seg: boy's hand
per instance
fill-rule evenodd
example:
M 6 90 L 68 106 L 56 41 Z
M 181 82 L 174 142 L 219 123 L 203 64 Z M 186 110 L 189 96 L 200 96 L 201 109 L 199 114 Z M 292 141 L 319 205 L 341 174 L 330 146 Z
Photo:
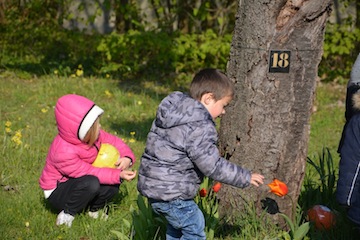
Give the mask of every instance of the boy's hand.
M 264 176 L 260 174 L 254 173 L 251 176 L 251 178 L 250 183 L 258 187 L 260 185 L 264 183 Z
M 120 175 L 120 179 L 123 179 L 129 181 L 135 178 L 136 174 L 136 169 L 135 171 L 125 170 L 121 172 Z
M 130 159 L 127 157 L 122 157 L 124 158 L 119 158 L 117 162 L 115 164 L 117 169 L 119 169 L 124 170 L 129 168 L 131 164 L 131 159 Z

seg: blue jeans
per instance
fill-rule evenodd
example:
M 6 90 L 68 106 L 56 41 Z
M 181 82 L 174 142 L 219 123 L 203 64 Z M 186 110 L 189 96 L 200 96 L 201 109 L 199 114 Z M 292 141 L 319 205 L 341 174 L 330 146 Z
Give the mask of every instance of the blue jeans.
M 151 206 L 156 213 L 162 215 L 166 218 L 168 222 L 166 236 L 166 240 L 173 240 L 177 239 L 186 240 L 202 240 L 206 239 L 205 230 L 205 220 L 202 212 L 199 208 L 197 204 L 192 200 L 175 200 L 167 202 L 150 199 Z

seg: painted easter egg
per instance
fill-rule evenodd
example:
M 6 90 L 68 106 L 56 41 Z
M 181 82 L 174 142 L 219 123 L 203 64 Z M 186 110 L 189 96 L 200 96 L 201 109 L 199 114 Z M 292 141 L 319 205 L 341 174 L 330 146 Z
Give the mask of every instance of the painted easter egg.
M 335 224 L 335 214 L 327 207 L 323 205 L 314 205 L 314 206 L 310 208 L 307 212 L 308 218 L 308 220 L 314 223 L 316 228 L 316 229 L 323 230 L 328 230 L 334 226 Z

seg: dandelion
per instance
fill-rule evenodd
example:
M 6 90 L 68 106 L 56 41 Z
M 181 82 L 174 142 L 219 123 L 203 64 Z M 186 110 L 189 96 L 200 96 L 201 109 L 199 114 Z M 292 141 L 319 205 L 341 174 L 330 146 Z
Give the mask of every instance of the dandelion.
M 105 90 L 105 95 L 108 97 L 112 97 L 113 95 L 109 90 Z
M 135 143 L 137 141 L 133 138 L 132 138 L 128 141 L 131 143 Z
M 76 74 L 77 77 L 79 77 L 83 76 L 84 72 L 83 69 L 82 64 L 79 64 L 75 74 Z
M 12 132 L 11 127 L 12 123 L 10 121 L 6 121 L 5 124 L 5 132 L 7 133 L 11 133 Z
M 25 223 L 25 227 L 28 228 L 29 228 L 30 224 L 28 221 L 26 222 Z
M 42 107 L 41 112 L 44 113 L 48 112 L 48 109 L 47 108 L 43 108 Z
M 83 72 L 84 73 L 82 69 L 77 69 L 76 72 L 76 76 L 80 77 L 83 76 Z
M 142 105 L 142 101 L 138 101 L 137 103 L 138 105 Z
M 16 131 L 15 135 L 16 137 L 21 138 L 22 137 L 21 130 L 17 130 L 19 131 Z
M 283 182 L 277 179 L 275 179 L 270 183 L 268 185 L 270 189 L 270 193 L 271 192 L 281 197 L 286 195 L 288 193 L 288 189 L 287 185 Z
M 216 193 L 220 190 L 221 186 L 221 184 L 222 183 L 218 182 L 212 187 L 214 188 L 212 188 L 215 193 Z
M 6 121 L 5 123 L 5 127 L 6 127 L 10 128 L 12 124 L 10 121 Z
M 21 138 L 22 138 L 21 130 L 17 130 L 19 131 L 16 131 L 14 136 L 11 138 L 12 142 L 13 142 L 18 146 L 22 144 Z
M 207 190 L 204 188 L 202 188 L 199 193 L 201 197 L 206 197 L 207 193 Z
M 131 134 L 129 135 L 134 136 L 135 134 L 135 132 L 133 131 L 129 133 Z

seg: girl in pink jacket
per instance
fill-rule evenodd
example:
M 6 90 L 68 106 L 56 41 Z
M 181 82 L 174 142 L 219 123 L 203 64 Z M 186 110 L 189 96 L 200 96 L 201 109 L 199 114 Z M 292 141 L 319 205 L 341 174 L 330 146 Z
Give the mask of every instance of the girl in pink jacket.
M 51 145 L 47 156 L 45 165 L 39 180 L 40 187 L 44 190 L 45 197 L 53 207 L 60 212 L 57 217 L 56 224 L 60 225 L 64 224 L 70 227 L 76 214 L 88 208 L 90 216 L 97 218 L 99 210 L 103 208 L 108 201 L 119 191 L 119 186 L 122 180 L 130 180 L 134 179 L 136 175 L 136 171 L 126 170 L 135 162 L 135 156 L 129 147 L 119 138 L 100 129 L 99 117 L 104 111 L 87 98 L 73 94 L 69 94 L 58 99 L 55 109 L 55 116 L 58 130 L 58 134 L 53 141 Z M 96 158 L 102 143 L 108 143 L 116 147 L 121 155 L 116 164 L 117 168 L 100 168 L 92 166 L 92 164 Z

